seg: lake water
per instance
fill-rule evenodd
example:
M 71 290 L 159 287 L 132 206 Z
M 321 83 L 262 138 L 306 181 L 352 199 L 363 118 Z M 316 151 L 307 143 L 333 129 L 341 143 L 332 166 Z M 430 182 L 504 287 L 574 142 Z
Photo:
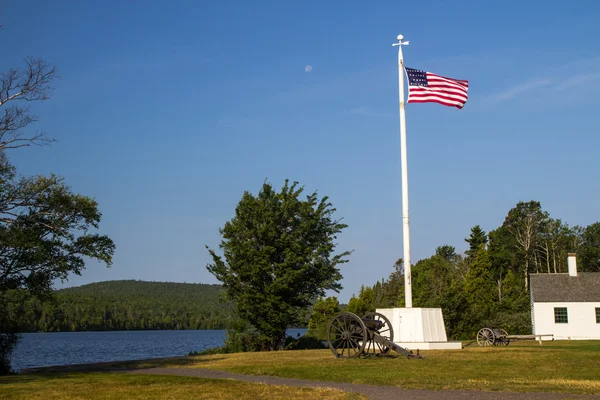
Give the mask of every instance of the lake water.
M 11 363 L 15 370 L 26 368 L 60 365 L 156 358 L 188 355 L 192 351 L 199 351 L 211 348 L 223 346 L 226 335 L 226 330 L 162 330 L 154 331 L 118 331 L 84 332 L 36 333 L 22 334 L 22 340 L 14 351 Z M 305 333 L 307 329 L 291 329 L 286 333 L 294 337 Z

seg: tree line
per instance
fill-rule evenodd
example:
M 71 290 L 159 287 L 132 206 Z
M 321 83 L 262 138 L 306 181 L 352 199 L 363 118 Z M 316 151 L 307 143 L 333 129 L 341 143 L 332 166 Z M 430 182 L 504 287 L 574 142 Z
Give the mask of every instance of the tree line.
M 226 329 L 231 327 L 235 321 L 232 304 L 221 300 L 221 285 L 133 281 L 100 282 L 73 288 L 57 290 L 52 299 L 44 301 L 21 292 L 13 292 L 5 294 L 8 318 L 18 322 L 18 331 L 23 332 L 54 332 L 77 331 L 178 329 Z
M 479 226 L 473 227 L 465 240 L 469 246 L 464 255 L 457 254 L 454 247 L 448 245 L 438 246 L 433 255 L 416 263 L 412 268 L 413 307 L 442 307 L 448 337 L 454 340 L 472 339 L 477 331 L 483 327 L 502 328 L 513 334 L 531 334 L 531 317 L 529 287 L 530 274 L 568 272 L 567 254 L 573 252 L 577 253 L 579 272 L 600 272 L 600 221 L 587 226 L 570 226 L 559 219 L 552 218 L 537 201 L 519 202 L 509 211 L 502 225 L 487 233 Z M 363 286 L 358 295 L 352 296 L 346 308 L 339 304 L 335 298 L 320 299 L 315 306 L 308 329 L 315 335 L 321 337 L 325 334 L 325 324 L 334 313 L 343 309 L 362 315 L 377 308 L 404 307 L 404 277 L 403 260 L 399 258 L 388 277 L 370 286 Z

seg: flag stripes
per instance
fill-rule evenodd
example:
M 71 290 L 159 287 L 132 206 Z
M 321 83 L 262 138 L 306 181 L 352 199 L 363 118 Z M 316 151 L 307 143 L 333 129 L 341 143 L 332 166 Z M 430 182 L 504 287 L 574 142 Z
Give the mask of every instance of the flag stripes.
M 443 105 L 456 107 L 462 109 L 468 98 L 468 81 L 449 78 L 441 76 L 428 72 L 409 68 L 405 68 L 409 84 L 409 90 L 408 103 L 415 103 L 436 102 Z

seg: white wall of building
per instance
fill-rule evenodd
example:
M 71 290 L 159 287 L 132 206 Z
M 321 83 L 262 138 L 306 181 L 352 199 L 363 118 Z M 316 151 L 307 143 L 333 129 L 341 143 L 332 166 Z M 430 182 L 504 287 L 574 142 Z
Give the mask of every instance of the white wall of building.
M 393 341 L 400 346 L 413 350 L 458 350 L 462 349 L 462 342 L 448 342 L 441 308 L 388 308 L 384 309 L 376 309 L 376 312 L 385 316 L 390 322 L 393 332 Z
M 600 302 L 579 302 L 575 303 L 571 302 L 534 302 L 533 315 L 534 334 L 553 334 L 555 339 L 569 339 L 573 340 L 582 339 L 600 339 L 600 323 L 596 323 L 596 308 L 600 308 Z M 562 307 L 567 308 L 568 323 L 555 323 L 555 316 L 554 311 L 555 307 Z
M 394 335 L 394 342 L 400 343 L 411 342 L 447 342 L 447 337 L 441 308 L 388 308 L 375 310 L 389 319 L 393 329 Z

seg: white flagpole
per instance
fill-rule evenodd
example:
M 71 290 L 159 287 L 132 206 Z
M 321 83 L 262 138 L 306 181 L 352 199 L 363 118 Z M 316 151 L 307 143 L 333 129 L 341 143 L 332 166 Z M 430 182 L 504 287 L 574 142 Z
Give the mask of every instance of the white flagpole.
M 407 166 L 406 133 L 405 108 L 404 97 L 404 67 L 402 49 L 402 45 L 409 45 L 408 41 L 402 43 L 403 35 L 397 35 L 398 43 L 393 44 L 393 46 L 398 46 L 398 67 L 399 89 L 400 134 L 402 190 L 402 207 L 403 229 L 403 239 L 405 284 L 405 307 L 412 308 L 411 262 L 410 261 L 410 239 L 409 218 L 408 195 L 408 177 Z

